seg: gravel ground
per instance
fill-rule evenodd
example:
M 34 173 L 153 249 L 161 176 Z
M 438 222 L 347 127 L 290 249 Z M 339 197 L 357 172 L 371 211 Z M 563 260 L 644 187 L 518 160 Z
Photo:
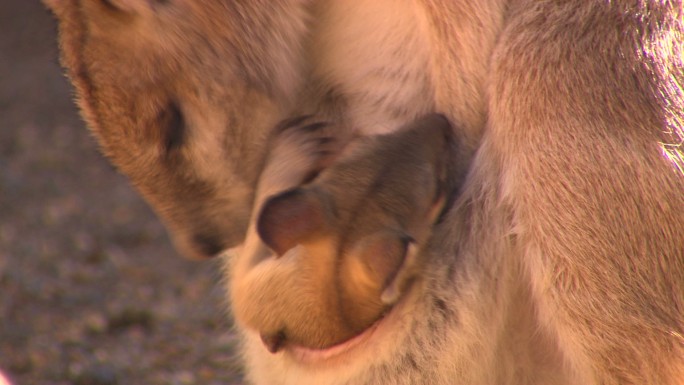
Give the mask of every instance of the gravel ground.
M 0 0 L 0 367 L 16 385 L 73 384 L 77 385 L 154 384 L 234 384 L 240 381 L 239 367 L 233 353 L 236 341 L 230 330 L 230 321 L 225 313 L 217 261 L 196 262 L 185 260 L 174 251 L 162 226 L 147 206 L 97 151 L 97 146 L 86 130 L 71 101 L 71 90 L 57 62 L 55 23 L 38 0 Z

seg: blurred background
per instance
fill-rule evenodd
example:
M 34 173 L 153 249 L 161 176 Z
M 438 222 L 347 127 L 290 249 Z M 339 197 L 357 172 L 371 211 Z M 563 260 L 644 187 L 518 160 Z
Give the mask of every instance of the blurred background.
M 102 157 L 72 103 L 72 91 L 58 63 L 55 22 L 39 0 L 0 0 L 0 368 L 15 385 L 74 384 L 78 385 L 147 384 L 233 384 L 240 381 L 238 367 L 233 353 L 236 341 L 230 331 L 230 321 L 225 311 L 219 279 L 220 270 L 217 261 L 198 262 L 185 260 L 173 250 L 163 227 L 129 185 Z

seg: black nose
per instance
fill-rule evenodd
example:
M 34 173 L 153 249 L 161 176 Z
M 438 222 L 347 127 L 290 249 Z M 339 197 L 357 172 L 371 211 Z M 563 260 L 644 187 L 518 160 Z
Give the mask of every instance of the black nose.
M 227 248 L 226 243 L 218 236 L 214 234 L 196 234 L 192 239 L 193 244 L 196 249 L 203 255 L 207 257 L 212 257 L 217 255 L 221 252 Z
M 269 351 L 270 352 L 276 354 L 284 345 L 286 340 L 285 333 L 282 331 L 271 335 L 261 334 L 261 339 L 264 344 Z

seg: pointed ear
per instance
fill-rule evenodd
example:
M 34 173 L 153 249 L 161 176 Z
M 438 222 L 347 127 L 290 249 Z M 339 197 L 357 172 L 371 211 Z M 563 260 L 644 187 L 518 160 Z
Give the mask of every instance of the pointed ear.
M 392 279 L 388 281 L 381 295 L 382 302 L 387 305 L 391 305 L 397 302 L 410 283 L 418 273 L 419 263 L 418 259 L 420 250 L 415 242 L 410 242 L 407 247 L 403 262 Z
M 359 259 L 366 270 L 366 276 L 377 284 L 377 286 L 383 289 L 387 287 L 395 278 L 404 264 L 408 248 L 412 242 L 411 238 L 403 233 L 389 230 L 375 233 L 360 240 L 354 248 L 352 252 L 353 257 Z
M 330 225 L 331 214 L 323 199 L 322 193 L 316 192 L 301 188 L 296 188 L 271 197 L 265 203 L 262 208 L 257 221 L 257 231 L 264 243 L 278 255 L 282 255 L 290 249 L 308 238 L 324 232 Z

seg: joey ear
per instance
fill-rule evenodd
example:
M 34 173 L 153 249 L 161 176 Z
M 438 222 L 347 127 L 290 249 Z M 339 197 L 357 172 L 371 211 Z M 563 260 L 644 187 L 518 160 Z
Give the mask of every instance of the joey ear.
M 263 205 L 257 221 L 257 231 L 263 242 L 279 256 L 309 237 L 321 232 L 328 227 L 330 218 L 329 210 L 326 206 L 320 193 L 300 188 L 296 188 L 271 197 Z
M 439 220 L 443 213 L 447 202 L 447 194 L 443 191 L 439 191 L 438 196 L 432 204 L 428 211 L 427 216 L 428 221 L 431 225 L 435 224 Z
M 392 279 L 387 283 L 381 295 L 381 301 L 386 304 L 389 305 L 396 303 L 410 282 L 417 275 L 418 258 L 419 248 L 415 242 L 410 242 L 407 246 L 403 262 Z
M 355 247 L 352 253 L 357 258 L 361 260 L 366 269 L 366 274 L 370 279 L 374 281 L 384 290 L 396 277 L 404 265 L 409 245 L 413 242 L 412 238 L 402 233 L 394 231 L 382 231 L 363 238 Z

